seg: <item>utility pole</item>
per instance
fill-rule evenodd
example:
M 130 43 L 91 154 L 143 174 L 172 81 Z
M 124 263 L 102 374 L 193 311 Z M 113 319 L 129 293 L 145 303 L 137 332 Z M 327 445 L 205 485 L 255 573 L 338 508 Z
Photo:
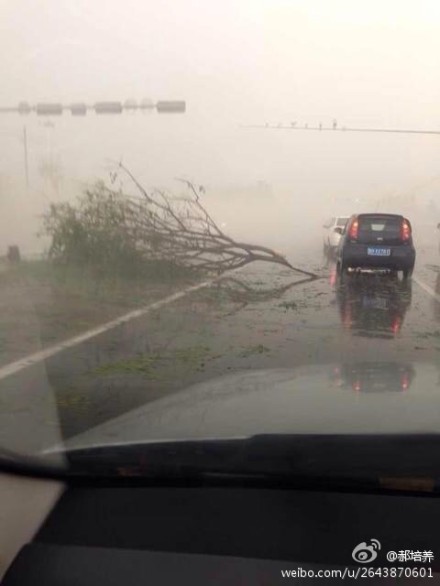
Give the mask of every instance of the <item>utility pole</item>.
M 29 186 L 29 176 L 28 161 L 28 157 L 27 136 L 27 130 L 25 125 L 23 128 L 23 134 L 24 154 L 25 175 L 26 179 L 26 187 L 28 190 Z

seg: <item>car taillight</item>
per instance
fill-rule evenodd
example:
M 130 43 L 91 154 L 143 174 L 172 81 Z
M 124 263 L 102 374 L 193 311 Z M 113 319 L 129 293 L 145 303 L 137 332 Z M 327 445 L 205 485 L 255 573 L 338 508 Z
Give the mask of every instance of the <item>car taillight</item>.
M 407 373 L 403 373 L 401 376 L 401 389 L 403 390 L 407 390 L 409 387 L 409 377 Z
M 358 237 L 359 228 L 359 224 L 358 220 L 354 220 L 351 225 L 349 231 L 349 235 L 350 239 L 357 239 Z
M 408 221 L 405 218 L 402 222 L 401 227 L 401 240 L 403 241 L 407 241 L 410 239 L 411 235 L 411 228 Z
M 361 384 L 359 380 L 356 380 L 352 382 L 352 389 L 357 392 L 360 392 L 361 390 Z
M 396 317 L 393 321 L 391 329 L 394 335 L 397 335 L 399 332 L 401 328 L 401 321 L 400 317 Z

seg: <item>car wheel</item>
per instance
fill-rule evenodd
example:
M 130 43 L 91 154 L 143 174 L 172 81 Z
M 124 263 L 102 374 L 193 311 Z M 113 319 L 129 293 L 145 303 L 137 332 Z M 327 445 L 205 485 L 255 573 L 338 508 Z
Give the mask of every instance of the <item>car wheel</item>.
M 412 267 L 408 269 L 404 269 L 402 272 L 404 282 L 405 281 L 411 278 L 413 271 L 413 267 Z
M 337 274 L 342 281 L 347 274 L 348 270 L 348 266 L 341 260 L 339 260 L 336 266 Z

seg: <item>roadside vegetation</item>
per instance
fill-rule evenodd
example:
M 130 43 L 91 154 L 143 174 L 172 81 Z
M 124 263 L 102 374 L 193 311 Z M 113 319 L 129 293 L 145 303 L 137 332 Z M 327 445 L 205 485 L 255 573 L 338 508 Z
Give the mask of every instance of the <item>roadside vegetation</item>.
M 120 164 L 110 176 L 110 183 L 99 182 L 89 187 L 76 201 L 51 203 L 42 219 L 40 234 L 49 242 L 46 256 L 43 260 L 2 263 L 0 274 L 0 364 L 4 364 L 115 318 L 134 308 L 147 305 L 189 285 L 195 284 L 209 276 L 219 276 L 229 270 L 240 268 L 257 261 L 283 266 L 289 270 L 294 269 L 285 257 L 267 247 L 235 241 L 218 226 L 202 203 L 204 188 L 180 179 L 181 190 L 176 193 L 158 189 L 146 190 L 125 167 Z M 234 280 L 231 294 L 239 296 L 244 306 L 253 300 L 253 289 Z M 309 278 L 314 276 L 299 269 L 295 269 Z M 113 188 L 118 180 L 120 188 Z

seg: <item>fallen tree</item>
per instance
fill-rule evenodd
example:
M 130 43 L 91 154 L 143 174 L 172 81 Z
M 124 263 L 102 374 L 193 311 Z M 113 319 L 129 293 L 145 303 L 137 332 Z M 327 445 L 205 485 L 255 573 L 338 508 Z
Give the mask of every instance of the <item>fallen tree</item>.
M 219 296 L 223 297 L 232 305 L 232 309 L 223 315 L 228 316 L 237 313 L 249 305 L 268 302 L 283 298 L 286 293 L 296 287 L 314 280 L 317 277 L 306 277 L 281 285 L 266 287 L 263 288 L 245 280 L 237 278 L 233 276 L 225 275 L 223 278 L 218 280 L 216 284 L 211 287 L 211 292 L 215 294 L 213 298 L 214 304 L 216 304 Z
M 277 263 L 311 277 L 315 275 L 291 265 L 284 256 L 265 246 L 236 241 L 225 233 L 217 224 L 202 204 L 201 197 L 204 192 L 203 187 L 196 187 L 190 180 L 178 179 L 185 187 L 185 193 L 179 196 L 162 189 L 147 191 L 125 165 L 119 164 L 111 176 L 112 183 L 121 175 L 135 186 L 138 196 L 129 196 L 121 190 L 114 190 L 101 182 L 87 191 L 75 207 L 71 203 L 52 204 L 48 213 L 44 217 L 44 232 L 51 237 L 50 255 L 54 260 L 67 261 L 112 263 L 117 256 L 123 264 L 133 258 L 136 262 L 151 261 L 167 261 L 180 266 L 201 269 L 208 272 L 219 274 L 227 270 L 237 269 L 255 261 Z

